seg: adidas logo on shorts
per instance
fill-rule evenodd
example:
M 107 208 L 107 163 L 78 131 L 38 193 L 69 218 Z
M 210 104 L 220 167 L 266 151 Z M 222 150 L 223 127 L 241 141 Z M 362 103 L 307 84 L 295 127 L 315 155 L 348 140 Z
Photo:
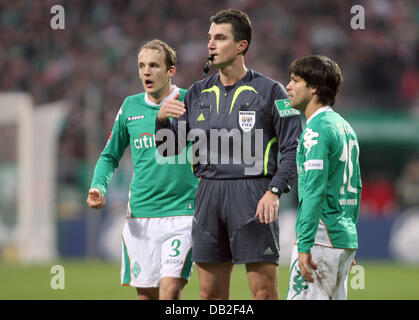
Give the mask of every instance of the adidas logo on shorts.
M 268 248 L 264 251 L 263 255 L 273 255 L 273 252 L 271 248 L 270 247 L 266 247 Z

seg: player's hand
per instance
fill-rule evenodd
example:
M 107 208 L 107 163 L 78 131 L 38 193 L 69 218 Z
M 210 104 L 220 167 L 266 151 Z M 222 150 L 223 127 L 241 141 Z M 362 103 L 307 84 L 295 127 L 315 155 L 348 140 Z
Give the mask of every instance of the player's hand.
M 317 266 L 312 259 L 311 253 L 305 253 L 299 252 L 298 255 L 298 266 L 301 273 L 305 280 L 311 283 L 315 282 L 314 281 L 314 278 L 312 272 L 311 268 L 312 269 L 316 270 L 318 268 Z
M 186 111 L 185 104 L 177 99 L 181 96 L 180 95 L 179 93 L 172 99 L 167 99 L 160 108 L 159 112 L 157 116 L 158 120 L 162 122 L 166 121 L 170 118 L 178 118 L 182 116 Z
M 105 206 L 106 202 L 105 198 L 100 190 L 96 188 L 91 188 L 89 191 L 87 200 L 86 201 L 89 207 L 97 209 L 103 208 Z
M 279 199 L 278 195 L 276 195 L 269 191 L 266 191 L 266 192 L 259 202 L 257 208 L 256 213 L 256 217 L 259 217 L 259 221 L 262 223 L 267 223 L 265 224 L 271 223 L 277 220 L 278 218 Z

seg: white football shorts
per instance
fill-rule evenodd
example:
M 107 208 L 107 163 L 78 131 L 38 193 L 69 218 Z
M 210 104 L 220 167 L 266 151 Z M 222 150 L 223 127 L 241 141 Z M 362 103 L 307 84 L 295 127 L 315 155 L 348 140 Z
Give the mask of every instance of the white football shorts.
M 317 271 L 312 269 L 314 281 L 313 283 L 306 282 L 302 275 L 298 266 L 298 250 L 297 245 L 294 245 L 291 258 L 290 273 L 290 278 L 287 296 L 287 300 L 347 300 L 347 276 L 356 253 L 356 249 L 344 249 L 315 245 L 311 249 L 312 258 L 318 267 Z
M 192 271 L 193 263 L 191 259 L 192 249 L 191 229 L 193 216 L 178 216 L 174 217 L 150 218 L 127 218 L 123 228 L 122 237 L 122 253 L 121 276 L 121 285 L 145 288 L 154 287 L 159 287 L 161 278 L 166 277 L 170 277 L 181 278 L 189 280 Z

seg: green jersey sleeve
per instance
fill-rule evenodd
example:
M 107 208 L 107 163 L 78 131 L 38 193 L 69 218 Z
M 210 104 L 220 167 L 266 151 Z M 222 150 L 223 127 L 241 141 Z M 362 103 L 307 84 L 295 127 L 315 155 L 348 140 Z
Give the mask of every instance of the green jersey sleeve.
M 105 195 L 109 184 L 112 178 L 115 169 L 119 166 L 119 162 L 130 142 L 129 136 L 126 124 L 126 117 L 124 113 L 124 109 L 127 103 L 128 97 L 122 105 L 115 119 L 114 125 L 109 137 L 106 145 L 98 160 L 94 171 L 94 175 L 92 181 L 91 188 L 96 187 Z

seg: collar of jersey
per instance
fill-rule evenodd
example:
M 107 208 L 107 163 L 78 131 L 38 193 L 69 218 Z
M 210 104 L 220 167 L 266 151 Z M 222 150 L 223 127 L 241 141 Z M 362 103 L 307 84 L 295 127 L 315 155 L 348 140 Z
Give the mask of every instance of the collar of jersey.
M 252 75 L 252 70 L 248 68 L 246 73 L 240 80 L 233 84 L 228 86 L 224 86 L 221 81 L 219 72 L 216 74 L 217 78 L 216 77 L 218 83 L 228 91 L 230 91 L 239 84 L 239 83 L 248 81 L 251 79 Z
M 145 102 L 149 105 L 155 107 L 160 107 L 166 100 L 170 98 L 174 98 L 179 92 L 179 88 L 175 85 L 172 85 L 171 88 L 172 88 L 172 92 L 159 103 L 161 104 L 157 104 L 150 100 L 148 93 L 145 94 Z
M 333 111 L 333 109 L 329 106 L 325 106 L 320 108 L 307 119 L 306 124 L 306 125 L 316 116 L 321 113 L 326 112 Z

